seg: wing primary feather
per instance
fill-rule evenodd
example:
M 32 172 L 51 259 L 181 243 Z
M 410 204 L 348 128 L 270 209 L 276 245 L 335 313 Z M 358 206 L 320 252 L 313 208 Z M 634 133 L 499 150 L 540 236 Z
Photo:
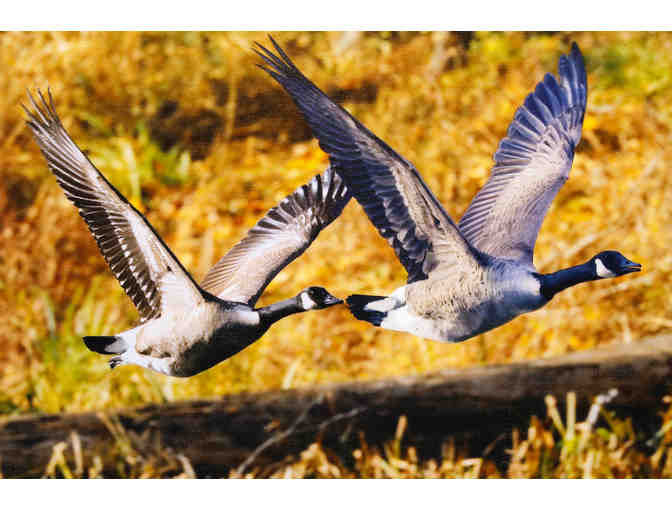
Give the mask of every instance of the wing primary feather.
M 147 221 L 95 167 L 69 136 L 56 112 L 52 95 L 49 89 L 46 96 L 38 90 L 39 104 L 29 91 L 27 95 L 33 110 L 21 104 L 27 116 L 27 122 L 42 153 L 67 198 L 77 207 L 99 247 L 111 270 L 138 310 L 143 322 L 160 316 L 162 295 L 157 288 L 157 280 L 164 271 L 179 271 L 185 292 L 196 300 L 201 298 L 200 291 L 187 272 Z
M 436 242 L 453 248 L 444 251 L 443 263 L 450 265 L 463 260 L 478 262 L 474 252 L 412 164 L 397 153 L 344 109 L 335 103 L 314 84 L 304 76 L 277 42 L 269 36 L 276 53 L 257 43 L 254 50 L 264 63 L 259 65 L 287 91 L 305 118 L 321 148 L 329 154 L 331 165 L 344 180 L 349 189 L 380 233 L 392 247 L 407 271 L 409 282 L 427 278 L 427 268 L 437 265 L 425 263 L 430 259 L 435 260 L 432 251 Z
M 488 180 L 474 198 L 458 225 L 469 242 L 478 249 L 492 256 L 513 259 L 532 265 L 534 245 L 545 215 L 553 199 L 569 175 L 576 146 L 579 142 L 586 108 L 587 82 L 583 57 L 575 42 L 569 55 L 560 56 L 558 66 L 558 78 L 548 73 L 517 110 L 507 132 L 494 155 L 495 164 Z

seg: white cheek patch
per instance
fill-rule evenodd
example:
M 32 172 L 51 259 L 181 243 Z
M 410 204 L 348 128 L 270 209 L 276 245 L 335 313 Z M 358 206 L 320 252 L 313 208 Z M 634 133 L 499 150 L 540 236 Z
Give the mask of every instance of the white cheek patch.
M 596 273 L 598 277 L 603 278 L 608 278 L 617 276 L 612 271 L 607 268 L 599 258 L 596 258 L 595 261 L 596 269 Z
M 309 310 L 313 309 L 316 305 L 316 303 L 309 297 L 307 293 L 302 293 L 301 296 L 301 302 L 302 306 L 305 310 Z

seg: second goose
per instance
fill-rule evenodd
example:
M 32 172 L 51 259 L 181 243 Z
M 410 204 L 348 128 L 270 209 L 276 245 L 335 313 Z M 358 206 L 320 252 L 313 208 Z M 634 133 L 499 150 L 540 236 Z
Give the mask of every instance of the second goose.
M 336 104 L 300 72 L 278 44 L 271 38 L 278 55 L 259 45 L 257 52 L 265 62 L 261 67 L 283 86 L 300 109 L 323 150 L 329 154 L 332 167 L 339 173 L 378 231 L 391 245 L 408 273 L 407 283 L 388 296 L 352 295 L 346 300 L 354 316 L 386 329 L 409 332 L 422 337 L 443 341 L 459 342 L 502 325 L 519 315 L 543 307 L 557 293 L 578 283 L 619 276 L 641 270 L 641 266 L 615 251 L 603 251 L 583 264 L 548 274 L 539 274 L 533 263 L 533 251 L 538 232 L 551 202 L 569 176 L 576 146 L 580 140 L 587 99 L 587 82 L 583 58 L 575 43 L 569 55 L 559 58 L 559 79 L 548 73 L 516 112 L 507 132 L 494 156 L 495 165 L 488 180 L 475 197 L 458 225 L 453 222 L 413 165 L 397 153 L 346 111 Z

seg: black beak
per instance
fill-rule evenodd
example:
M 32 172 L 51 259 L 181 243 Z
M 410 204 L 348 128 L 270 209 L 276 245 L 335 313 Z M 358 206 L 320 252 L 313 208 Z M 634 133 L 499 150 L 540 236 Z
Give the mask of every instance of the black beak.
M 331 306 L 344 303 L 343 302 L 343 300 L 336 297 L 330 294 L 323 301 L 325 307 L 327 306 Z
M 623 274 L 637 272 L 641 271 L 642 267 L 641 264 L 629 261 L 628 263 L 624 264 L 621 268 Z

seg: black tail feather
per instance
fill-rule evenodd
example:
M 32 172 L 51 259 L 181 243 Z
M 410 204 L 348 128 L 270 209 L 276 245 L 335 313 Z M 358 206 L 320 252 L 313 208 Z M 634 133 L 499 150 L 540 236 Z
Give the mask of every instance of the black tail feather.
M 88 349 L 94 352 L 105 354 L 121 354 L 128 348 L 122 338 L 115 336 L 86 336 L 82 338 Z
M 346 301 L 350 311 L 354 317 L 360 320 L 366 321 L 376 326 L 379 326 L 387 315 L 387 312 L 383 312 L 370 310 L 365 310 L 366 305 L 373 302 L 385 299 L 383 296 L 361 295 L 355 294 L 348 297 Z
M 114 357 L 109 359 L 108 362 L 111 370 L 115 368 L 119 365 L 122 364 L 123 360 L 122 361 L 121 357 L 116 356 Z

